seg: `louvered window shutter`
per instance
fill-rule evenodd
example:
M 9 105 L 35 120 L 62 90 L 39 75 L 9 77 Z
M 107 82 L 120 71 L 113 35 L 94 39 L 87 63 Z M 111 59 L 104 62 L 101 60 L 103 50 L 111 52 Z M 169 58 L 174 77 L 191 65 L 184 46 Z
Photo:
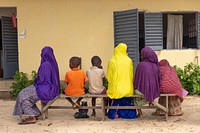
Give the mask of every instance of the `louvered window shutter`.
M 133 60 L 134 66 L 135 69 L 139 61 L 139 33 L 138 28 L 139 30 L 138 21 L 138 13 L 137 9 L 133 9 L 135 10 L 119 11 L 114 12 L 114 40 L 115 46 L 121 42 L 127 44 L 128 48 L 128 53 L 129 57 Z
M 200 49 L 200 12 L 198 12 L 196 16 L 198 17 L 196 17 L 197 19 L 197 48 Z
M 145 46 L 149 46 L 150 47 L 154 50 L 158 50 L 163 49 L 163 30 L 162 17 L 162 13 L 145 13 L 145 17 L 143 18 L 145 18 L 144 22 L 145 28 Z

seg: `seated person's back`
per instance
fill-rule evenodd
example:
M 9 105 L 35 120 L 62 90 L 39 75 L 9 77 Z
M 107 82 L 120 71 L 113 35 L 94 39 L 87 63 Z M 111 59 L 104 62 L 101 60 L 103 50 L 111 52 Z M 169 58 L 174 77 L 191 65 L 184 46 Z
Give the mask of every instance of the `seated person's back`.
M 64 91 L 65 94 L 68 95 L 73 96 L 77 96 L 85 94 L 84 88 L 84 84 L 87 80 L 87 78 L 85 72 L 79 68 L 78 68 L 81 62 L 80 58 L 78 57 L 72 57 L 70 60 L 69 65 L 71 69 L 72 70 L 67 72 L 65 77 L 65 81 L 67 84 L 67 86 L 65 90 Z
M 105 81 L 105 74 L 103 69 L 102 68 L 101 64 L 101 60 L 98 56 L 94 56 L 91 60 L 92 64 L 92 67 L 86 71 L 88 72 L 86 73 L 88 78 L 89 84 L 89 93 L 94 94 L 100 94 L 105 93 L 106 88 L 103 85 L 103 81 Z

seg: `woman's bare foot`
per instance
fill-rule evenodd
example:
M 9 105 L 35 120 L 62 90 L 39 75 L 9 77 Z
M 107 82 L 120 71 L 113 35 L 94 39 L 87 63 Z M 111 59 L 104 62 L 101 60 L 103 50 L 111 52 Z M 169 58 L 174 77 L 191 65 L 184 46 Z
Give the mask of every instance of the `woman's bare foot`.
M 137 109 L 138 113 L 137 118 L 143 119 L 141 118 L 143 118 L 143 114 L 141 109 Z
M 137 118 L 142 119 L 143 119 L 143 114 L 139 114 L 138 113 Z
M 40 115 L 35 116 L 36 120 L 37 120 L 41 117 L 41 113 Z

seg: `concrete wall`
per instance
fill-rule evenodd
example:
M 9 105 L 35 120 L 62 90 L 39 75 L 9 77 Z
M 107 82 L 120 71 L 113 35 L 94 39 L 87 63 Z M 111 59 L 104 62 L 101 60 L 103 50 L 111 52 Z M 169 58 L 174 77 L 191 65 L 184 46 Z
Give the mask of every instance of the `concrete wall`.
M 90 60 L 93 55 L 99 55 L 103 61 L 103 66 L 106 72 L 107 64 L 113 53 L 114 42 L 113 31 L 113 12 L 115 11 L 133 9 L 138 8 L 139 10 L 156 12 L 157 11 L 200 11 L 200 0 L 170 0 L 166 1 L 160 0 L 33 0 L 0 0 L 0 7 L 17 7 L 18 25 L 18 33 L 26 32 L 24 40 L 19 38 L 19 59 L 20 71 L 29 73 L 33 70 L 37 70 L 40 63 L 40 53 L 42 48 L 46 45 L 53 47 L 59 66 L 61 79 L 64 79 L 65 72 L 69 70 L 68 61 L 72 56 L 78 56 L 82 57 L 82 68 L 86 71 L 91 65 Z M 182 66 L 191 61 L 194 61 L 195 56 L 199 55 L 200 51 L 188 50 L 183 50 L 179 51 L 175 50 L 164 50 L 158 52 L 159 59 L 168 58 L 171 64 L 175 64 Z M 176 56 L 178 52 L 179 56 Z
M 16 8 L 13 8 L 9 7 L 11 8 L 7 7 L 0 7 L 0 16 L 10 16 L 11 18 L 12 14 L 12 13 L 16 14 Z
M 200 61 L 199 63 L 200 59 L 199 60 L 200 56 L 200 50 L 189 49 L 186 49 L 182 50 L 166 50 L 156 51 L 159 60 L 164 59 L 166 59 L 171 63 L 169 64 L 173 66 L 176 65 L 182 68 L 186 65 L 191 62 L 195 64 L 198 64 L 199 66 Z

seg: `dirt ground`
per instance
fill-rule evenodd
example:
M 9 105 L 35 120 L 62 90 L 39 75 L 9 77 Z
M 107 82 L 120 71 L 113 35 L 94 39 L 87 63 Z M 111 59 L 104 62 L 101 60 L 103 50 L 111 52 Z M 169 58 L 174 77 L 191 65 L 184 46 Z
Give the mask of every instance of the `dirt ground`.
M 111 120 L 107 118 L 103 123 L 101 120 L 101 111 L 97 109 L 97 117 L 93 118 L 91 117 L 87 119 L 74 119 L 73 114 L 78 110 L 67 110 L 63 109 L 55 110 L 49 110 L 49 118 L 46 120 L 38 120 L 36 124 L 24 125 L 18 125 L 19 118 L 12 115 L 12 113 L 15 102 L 14 100 L 0 100 L 0 133 L 123 133 L 161 133 L 159 132 L 168 133 L 200 133 L 200 96 L 187 96 L 183 102 L 182 107 L 184 114 L 183 116 L 169 117 L 168 122 L 164 121 L 163 116 L 152 116 L 151 113 L 155 110 L 143 110 L 144 115 L 143 119 L 125 120 L 126 119 Z M 70 104 L 64 99 L 60 99 L 53 104 L 55 105 L 63 105 Z M 88 115 L 91 115 L 91 111 L 90 109 Z M 40 104 L 38 101 L 38 105 L 40 108 Z M 88 103 L 92 103 L 89 100 Z

